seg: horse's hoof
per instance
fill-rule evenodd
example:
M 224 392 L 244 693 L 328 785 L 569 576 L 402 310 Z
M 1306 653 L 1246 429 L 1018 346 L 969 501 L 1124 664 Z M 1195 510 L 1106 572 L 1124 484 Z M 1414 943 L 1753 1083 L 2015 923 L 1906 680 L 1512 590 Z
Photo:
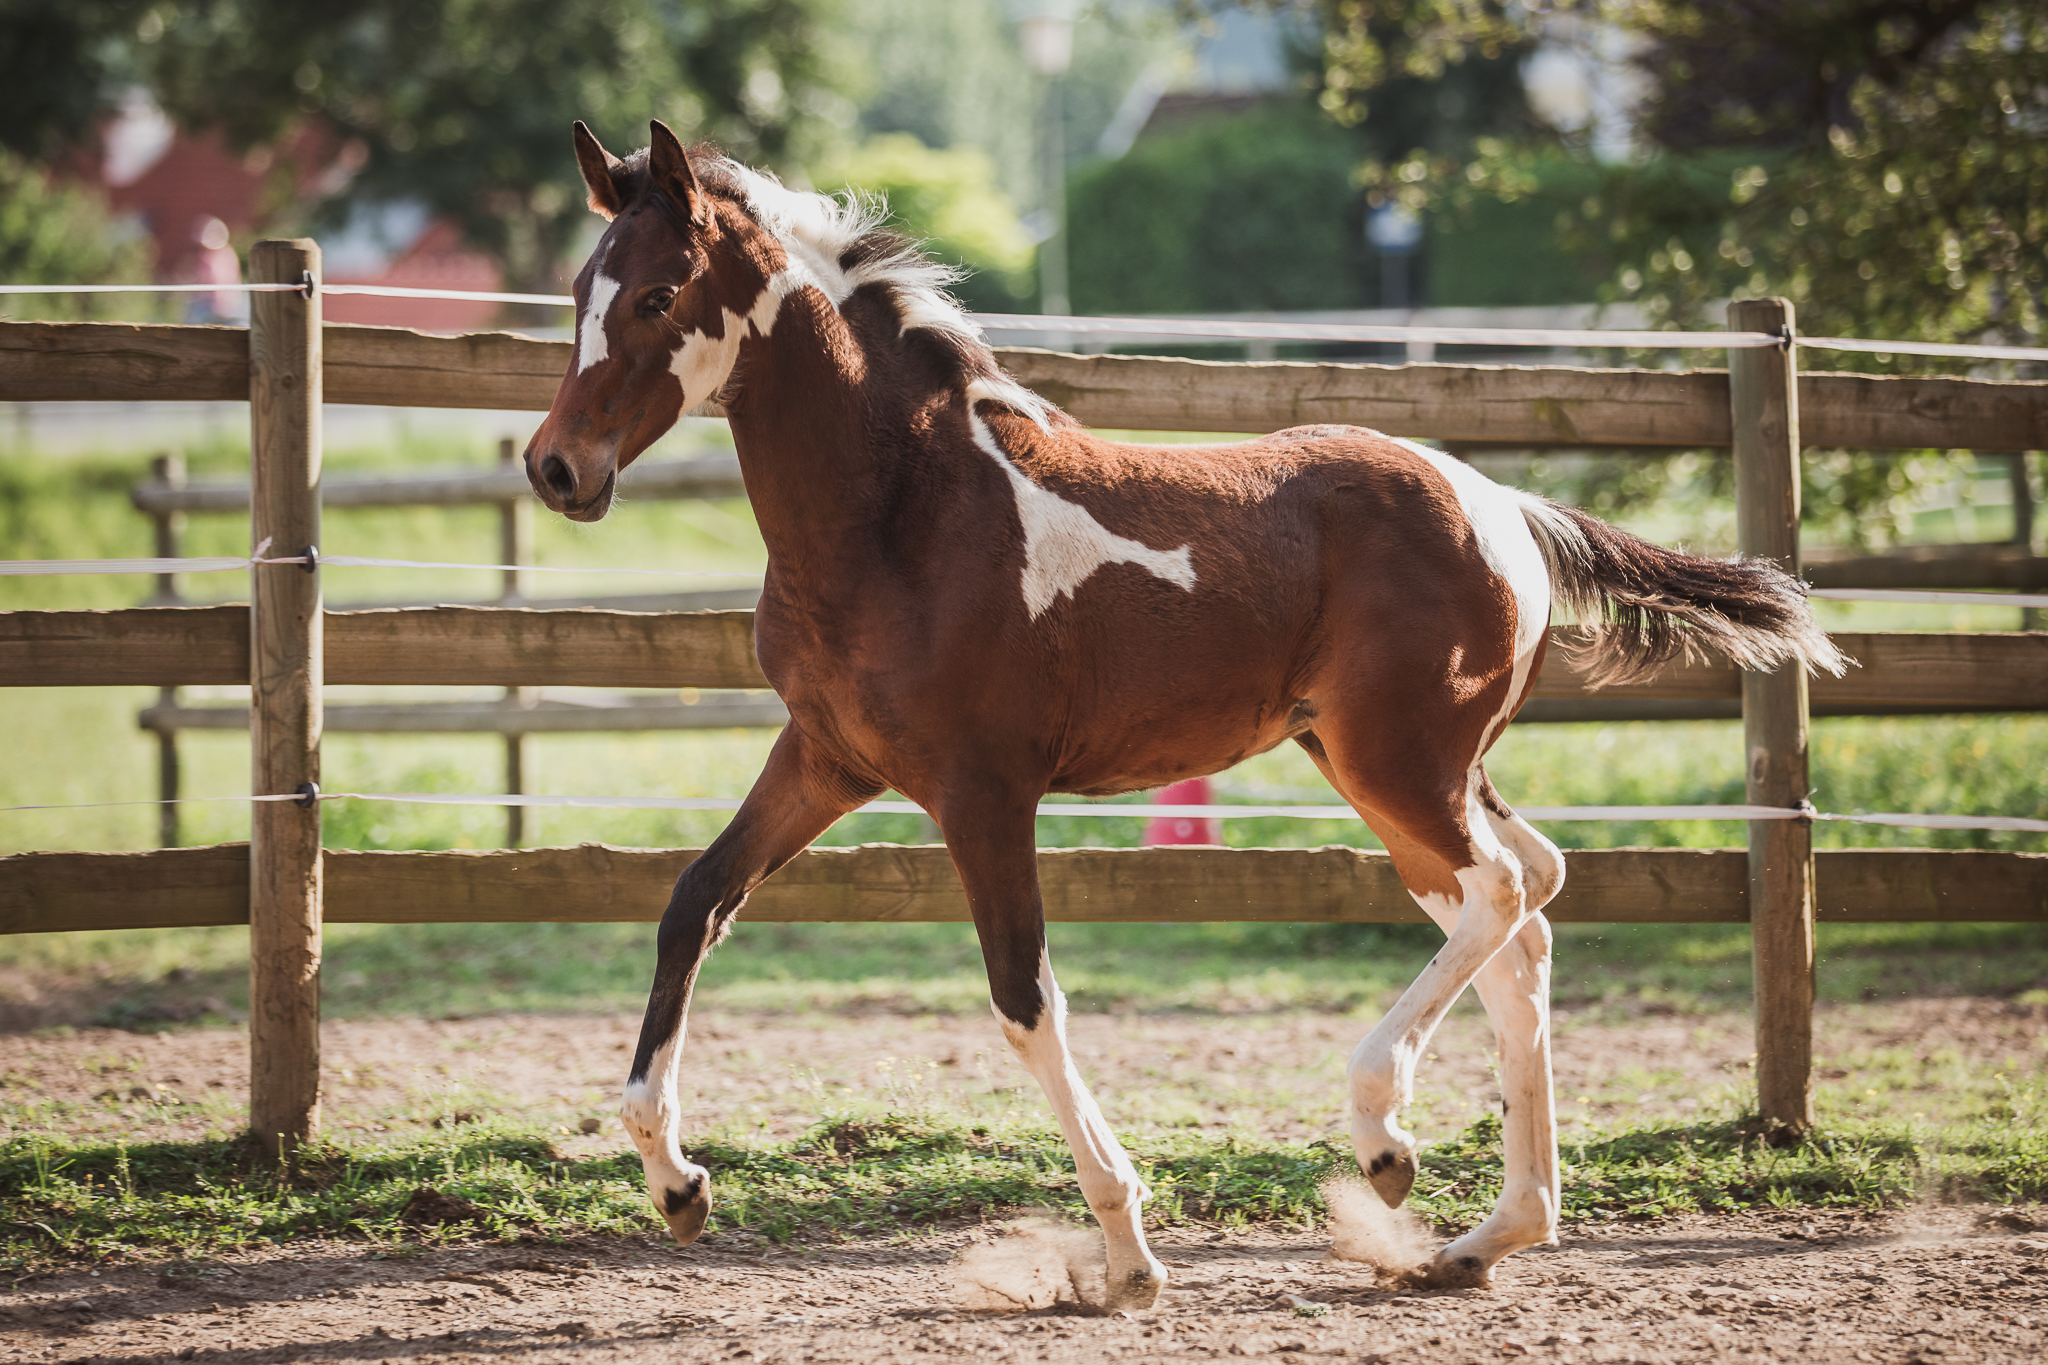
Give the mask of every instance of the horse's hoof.
M 1452 1257 L 1440 1254 L 1416 1276 L 1420 1287 L 1435 1289 L 1484 1289 L 1492 1287 L 1490 1268 L 1480 1257 L 1468 1255 Z
M 1399 1152 L 1388 1150 L 1373 1158 L 1365 1165 L 1364 1172 L 1369 1183 L 1388 1208 L 1399 1208 L 1405 1201 L 1417 1179 L 1418 1167 L 1413 1152 Z
M 1108 1286 L 1107 1300 L 1101 1310 L 1107 1314 L 1148 1309 L 1154 1306 L 1169 1279 L 1169 1271 L 1161 1264 L 1154 1262 L 1151 1266 L 1140 1265 L 1123 1274 L 1119 1282 Z
M 666 1222 L 677 1246 L 688 1246 L 702 1235 L 711 1209 L 708 1177 L 697 1175 L 684 1181 L 680 1186 L 653 1191 L 656 1206 Z

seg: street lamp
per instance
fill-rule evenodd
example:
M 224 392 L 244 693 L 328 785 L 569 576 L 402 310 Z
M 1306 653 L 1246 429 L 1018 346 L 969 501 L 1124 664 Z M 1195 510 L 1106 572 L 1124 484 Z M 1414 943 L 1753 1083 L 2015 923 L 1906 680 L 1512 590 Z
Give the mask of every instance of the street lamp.
M 1065 225 L 1064 180 L 1064 129 L 1060 79 L 1071 64 L 1078 0 L 1012 0 L 1008 14 L 1017 27 L 1020 46 L 1027 65 L 1047 82 L 1041 116 L 1042 208 L 1048 233 L 1040 244 L 1041 313 L 1061 316 L 1070 312 Z

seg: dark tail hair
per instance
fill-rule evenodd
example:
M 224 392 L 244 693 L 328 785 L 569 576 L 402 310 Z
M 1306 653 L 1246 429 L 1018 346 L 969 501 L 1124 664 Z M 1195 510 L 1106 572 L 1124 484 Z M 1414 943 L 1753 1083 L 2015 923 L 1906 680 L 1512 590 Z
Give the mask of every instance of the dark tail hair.
M 1579 510 L 1524 493 L 1523 512 L 1549 568 L 1554 599 L 1579 614 L 1590 638 L 1574 651 L 1589 664 L 1587 684 L 1594 687 L 1644 679 L 1678 656 L 1696 656 L 1709 647 L 1747 670 L 1770 672 L 1789 662 L 1839 676 L 1850 662 L 1814 620 L 1802 583 L 1766 559 L 1708 559 L 1665 549 L 1617 529 Z

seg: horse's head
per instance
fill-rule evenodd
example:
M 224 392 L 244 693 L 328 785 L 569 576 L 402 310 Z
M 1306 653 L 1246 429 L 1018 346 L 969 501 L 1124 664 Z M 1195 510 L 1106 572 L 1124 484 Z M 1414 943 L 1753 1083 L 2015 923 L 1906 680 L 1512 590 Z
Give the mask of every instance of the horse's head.
M 599 521 L 610 508 L 619 473 L 690 408 L 717 394 L 733 368 L 743 331 L 771 273 L 755 260 L 730 202 L 705 190 L 675 134 L 657 120 L 649 149 L 622 161 L 605 150 L 582 122 L 574 124 L 575 149 L 592 208 L 611 223 L 575 281 L 576 343 L 568 373 L 524 457 L 529 480 L 544 505 L 576 521 Z

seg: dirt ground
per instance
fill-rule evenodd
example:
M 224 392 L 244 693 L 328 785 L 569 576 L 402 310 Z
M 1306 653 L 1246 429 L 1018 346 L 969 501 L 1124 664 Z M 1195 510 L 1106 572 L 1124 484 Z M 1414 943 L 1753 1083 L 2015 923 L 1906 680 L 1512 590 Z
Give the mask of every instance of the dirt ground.
M 993 1230 L 815 1249 L 722 1245 L 719 1234 L 683 1251 L 649 1234 L 534 1252 L 493 1248 L 370 1261 L 360 1246 L 318 1245 L 205 1263 L 195 1275 L 139 1265 L 37 1276 L 0 1295 L 0 1360 L 45 1362 L 270 1361 L 457 1362 L 844 1362 L 861 1365 L 940 1358 L 1027 1362 L 1190 1360 L 1234 1356 L 1453 1365 L 1524 1357 L 1559 1362 L 1786 1360 L 1825 1362 L 2038 1362 L 2048 1357 L 2048 1245 L 2042 1211 L 1938 1209 L 1866 1218 L 1793 1214 L 1676 1219 L 1657 1227 L 1569 1231 L 1561 1248 L 1512 1257 L 1489 1290 L 1388 1290 L 1366 1266 L 1325 1260 L 1328 1238 L 1298 1233 L 1165 1234 L 1156 1243 L 1175 1280 L 1154 1310 L 1104 1319 L 1063 1304 L 1020 1314 L 963 1311 L 955 1266 L 964 1249 Z
M 1231 1355 L 1452 1365 L 1525 1356 L 1555 1361 L 2037 1362 L 2048 1358 L 2048 1211 L 1937 1207 L 1871 1217 L 1790 1212 L 1568 1229 L 1563 1247 L 1510 1258 L 1487 1291 L 1397 1291 L 1357 1262 L 1327 1262 L 1330 1235 L 1263 1228 L 1231 1233 L 1163 1232 L 1155 1242 L 1175 1277 L 1157 1309 L 1130 1317 L 1096 1318 L 1067 1302 L 1025 1313 L 970 1312 L 959 1265 L 982 1247 L 1032 1241 L 995 1226 L 860 1243 L 769 1248 L 746 1234 L 715 1233 L 684 1251 L 650 1233 L 533 1249 L 490 1247 L 381 1259 L 358 1244 L 305 1244 L 189 1265 L 143 1264 L 37 1275 L 0 1290 L 0 1362 L 553 1361 L 889 1362 L 944 1357 L 1009 1361 L 1179 1360 Z M 336 1021 L 324 1026 L 329 1126 L 364 1133 L 432 1122 L 463 1106 L 554 1122 L 565 1155 L 625 1149 L 611 1114 L 635 1019 L 521 1016 L 457 1020 Z M 693 1030 L 686 1122 L 788 1135 L 845 1100 L 921 1096 L 963 1105 L 1042 1104 L 981 1017 L 817 1015 L 700 1018 Z M 1075 1017 L 1076 1050 L 1113 1120 L 1306 1137 L 1335 1131 L 1344 1057 L 1364 1026 L 1358 1018 L 1296 1012 L 1261 1016 Z M 60 1121 L 73 1134 L 160 1140 L 230 1131 L 241 1122 L 247 1039 L 239 1028 L 142 1035 L 102 1029 L 0 1036 L 0 1111 L 21 1127 Z M 1555 1038 L 1565 1124 L 1688 1116 L 1725 1088 L 1747 1089 L 1750 1043 L 1741 1016 L 1638 1017 L 1561 1012 Z M 2039 1068 L 2048 1048 L 2048 1010 L 1985 999 L 1933 999 L 1824 1010 L 1816 1028 L 1823 1083 L 1863 1092 L 1858 1068 L 1886 1055 Z M 1434 1042 L 1421 1093 L 1424 1137 L 1446 1136 L 1498 1100 L 1483 1017 L 1463 1006 Z
M 332 1020 L 323 1025 L 324 1119 L 333 1132 L 367 1134 L 461 1114 L 499 1113 L 550 1125 L 568 1157 L 629 1150 L 613 1117 L 638 1017 L 506 1015 L 460 1020 Z M 785 1139 L 832 1111 L 866 1100 L 925 1101 L 1041 1112 L 1044 1103 L 986 1015 L 705 1014 L 693 1019 L 684 1071 L 685 1131 L 734 1130 Z M 1272 1140 L 1304 1140 L 1342 1131 L 1343 1061 L 1371 1019 L 1289 1010 L 1261 1015 L 1074 1015 L 1069 1026 L 1078 1062 L 1113 1125 L 1242 1132 Z M 234 1027 L 149 1034 L 90 1029 L 0 1036 L 0 1129 L 11 1109 L 22 1121 L 61 1122 L 69 1134 L 175 1141 L 234 1131 L 242 1121 L 247 1079 L 247 1035 Z M 1742 1013 L 1617 1017 L 1610 1012 L 1559 1010 L 1554 1024 L 1554 1059 L 1562 1133 L 1597 1123 L 1686 1120 L 1750 1090 L 1751 1025 Z M 2032 1075 L 2048 1069 L 2048 1007 L 1963 996 L 1832 1006 L 1816 1016 L 1816 1069 L 1822 1086 L 1911 1114 L 1915 1090 L 1896 1091 L 1879 1075 L 1885 1057 L 1911 1059 L 1916 1091 L 1935 1092 L 1948 1081 L 1943 1066 L 1989 1064 Z M 1499 1104 L 1485 1017 L 1467 1000 L 1448 1017 L 1419 1073 L 1413 1128 L 1426 1141 L 1449 1135 Z M 584 1119 L 600 1120 L 597 1135 L 580 1132 Z

